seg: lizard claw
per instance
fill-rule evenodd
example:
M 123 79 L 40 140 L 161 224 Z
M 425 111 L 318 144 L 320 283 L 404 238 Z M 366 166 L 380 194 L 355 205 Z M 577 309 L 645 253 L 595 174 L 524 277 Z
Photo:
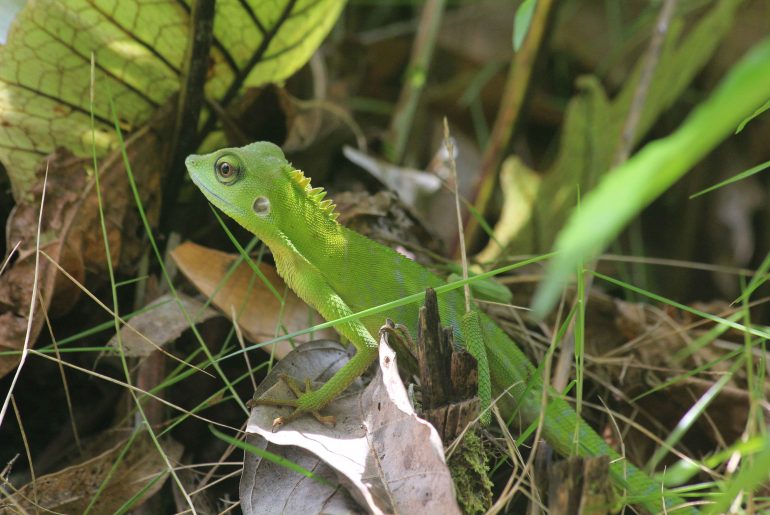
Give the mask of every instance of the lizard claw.
M 274 419 L 272 423 L 272 432 L 274 433 L 278 431 L 283 426 L 285 422 L 284 417 L 280 416 Z
M 278 432 L 282 426 L 292 421 L 301 416 L 307 413 L 303 411 L 295 410 L 290 416 L 280 416 L 275 418 L 272 423 L 272 432 Z M 336 427 L 336 417 L 332 415 L 325 416 L 321 415 L 319 411 L 311 411 L 310 414 L 320 423 L 329 427 Z

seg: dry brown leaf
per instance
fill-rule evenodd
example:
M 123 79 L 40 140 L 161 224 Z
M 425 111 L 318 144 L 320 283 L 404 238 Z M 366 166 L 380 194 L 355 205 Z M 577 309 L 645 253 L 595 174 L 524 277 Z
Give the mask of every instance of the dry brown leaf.
M 109 280 L 105 248 L 99 222 L 99 211 L 93 173 L 88 171 L 92 160 L 77 158 L 67 151 L 60 150 L 50 156 L 45 203 L 42 221 L 40 248 L 76 279 L 90 289 L 97 289 Z M 0 351 L 21 350 L 25 338 L 34 276 L 36 239 L 45 165 L 42 166 L 28 199 L 21 200 L 12 210 L 7 223 L 6 248 L 11 249 L 20 241 L 18 256 L 4 273 L 0 282 Z M 131 271 L 145 247 L 138 237 L 140 224 L 119 149 L 104 160 L 100 173 L 100 185 L 111 258 L 122 269 Z M 148 218 L 153 225 L 158 217 L 160 182 L 158 160 L 165 155 L 168 139 L 159 137 L 170 117 L 161 114 L 153 124 L 139 131 L 127 141 L 126 148 Z M 74 306 L 81 292 L 78 287 L 63 277 L 45 257 L 40 256 L 39 291 L 46 305 L 37 309 L 31 327 L 30 342 L 34 343 L 42 327 L 46 309 L 53 316 L 63 315 Z M 0 356 L 0 378 L 17 366 L 20 355 Z
M 226 282 L 220 285 L 225 275 L 238 256 L 187 242 L 174 249 L 171 253 L 172 258 L 180 270 L 201 293 L 208 297 L 214 295 L 213 302 L 231 321 L 233 313 L 238 314 L 238 323 L 246 338 L 253 342 L 259 342 L 274 338 L 276 334 L 276 326 L 280 321 L 283 329 L 277 334 L 288 334 L 323 322 L 323 319 L 294 294 L 286 289 L 285 284 L 272 266 L 262 263 L 258 266 L 278 292 L 286 291 L 284 308 L 267 287 L 257 278 L 252 280 L 254 273 L 246 262 L 241 262 Z M 320 331 L 295 338 L 295 341 L 305 342 L 313 338 L 334 338 L 335 332 L 330 329 Z M 290 342 L 284 341 L 275 344 L 275 355 L 280 359 L 291 350 Z M 270 352 L 270 347 L 265 347 L 266 351 Z
M 372 195 L 366 192 L 348 191 L 333 194 L 332 199 L 335 203 L 339 222 L 352 230 L 390 247 L 399 252 L 425 265 L 432 266 L 435 262 L 429 257 L 429 253 L 443 254 L 443 247 L 441 241 L 427 231 L 419 220 L 400 199 L 394 192 L 385 190 Z M 425 249 L 429 252 L 415 252 L 419 249 Z
M 72 465 L 57 472 L 37 478 L 36 482 L 25 485 L 11 496 L 0 501 L 0 512 L 5 513 L 5 509 L 11 510 L 13 506 L 29 512 L 35 512 L 42 508 L 63 513 L 83 513 L 117 462 L 116 467 L 109 482 L 102 491 L 92 508 L 91 513 L 113 513 L 133 496 L 152 483 L 132 505 L 135 508 L 161 488 L 169 472 L 164 461 L 145 431 L 137 435 L 127 452 L 119 459 L 128 440 L 124 435 L 117 437 L 116 432 L 108 432 L 101 436 L 100 447 L 106 442 L 111 443 L 111 447 L 84 461 Z M 173 440 L 163 440 L 163 451 L 172 463 L 181 458 L 183 447 Z
M 35 275 L 35 259 L 36 237 L 43 181 L 41 179 L 33 189 L 35 200 L 29 203 L 20 203 L 15 206 L 8 219 L 6 237 L 7 243 L 6 248 L 11 249 L 19 242 L 17 259 L 6 270 L 0 282 L 0 351 L 19 351 L 24 344 Z M 84 173 L 76 173 L 83 170 L 83 161 L 61 152 L 51 156 L 46 199 L 40 232 L 40 248 L 55 260 L 62 262 L 62 245 L 75 223 L 75 213 L 81 200 L 79 196 L 86 178 Z M 41 256 L 38 281 L 40 295 L 46 302 L 45 310 L 50 305 L 57 275 L 55 266 Z M 19 363 L 20 355 L 0 355 L 0 378 L 12 370 Z M 36 308 L 37 313 L 32 322 L 30 341 L 34 342 L 41 328 L 44 319 L 41 315 L 41 308 Z M 83 262 L 77 258 L 65 266 L 77 277 L 83 277 Z M 69 187 L 78 181 L 82 184 L 80 189 Z
M 451 476 L 445 462 L 441 440 L 433 427 L 414 413 L 398 373 L 395 354 L 383 338 L 379 348 L 379 366 L 376 376 L 364 390 L 349 393 L 338 398 L 325 410 L 325 414 L 335 415 L 337 423 L 333 428 L 321 424 L 311 417 L 303 417 L 292 422 L 277 432 L 272 432 L 272 423 L 276 416 L 289 414 L 291 409 L 260 406 L 253 408 L 247 427 L 247 433 L 256 433 L 275 445 L 300 447 L 314 454 L 335 469 L 353 497 L 372 513 L 460 513 L 455 497 Z M 266 396 L 277 398 L 291 398 L 291 393 L 283 382 L 278 382 L 266 392 Z M 304 374 L 294 374 L 299 379 L 318 375 L 318 371 L 306 370 Z
M 183 313 L 172 295 L 166 294 L 152 301 L 148 310 L 132 318 L 128 323 L 121 328 L 120 333 L 123 350 L 126 356 L 135 357 L 146 357 L 159 348 L 163 348 L 168 343 L 175 341 L 189 326 Z M 178 297 L 184 309 L 192 320 L 196 323 L 201 323 L 217 315 L 215 311 L 204 306 L 204 303 L 180 293 Z M 117 335 L 110 338 L 108 346 L 118 349 L 118 339 Z

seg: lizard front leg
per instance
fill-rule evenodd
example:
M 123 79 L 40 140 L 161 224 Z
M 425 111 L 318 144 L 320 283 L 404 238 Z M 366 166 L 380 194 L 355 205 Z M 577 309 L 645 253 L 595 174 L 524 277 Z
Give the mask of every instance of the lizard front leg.
M 309 381 L 305 381 L 304 391 L 300 386 L 300 382 L 287 376 L 282 378 L 296 395 L 297 399 L 285 399 L 263 398 L 252 400 L 251 405 L 293 406 L 296 410 L 287 417 L 277 417 L 273 423 L 274 429 L 304 414 L 311 414 L 324 423 L 332 423 L 333 417 L 322 417 L 319 412 L 339 395 L 358 377 L 364 373 L 377 356 L 377 342 L 359 320 L 345 322 L 336 329 L 349 339 L 356 349 L 356 354 L 322 386 L 316 390 L 311 390 Z M 353 312 L 341 298 L 324 284 L 316 286 L 316 290 L 321 287 L 326 289 L 325 302 L 323 306 L 316 306 L 325 318 L 332 320 L 353 314 Z

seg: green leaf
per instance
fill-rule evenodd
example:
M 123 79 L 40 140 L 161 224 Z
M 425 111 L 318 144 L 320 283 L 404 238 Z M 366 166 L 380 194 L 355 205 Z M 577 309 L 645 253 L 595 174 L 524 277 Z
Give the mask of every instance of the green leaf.
M 15 198 L 23 198 L 34 180 L 34 171 L 44 157 L 58 147 L 65 147 L 78 156 L 89 156 L 91 151 L 89 112 L 90 60 L 93 52 L 96 62 L 94 110 L 97 124 L 96 141 L 98 154 L 102 155 L 116 147 L 116 137 L 111 128 L 108 96 L 113 96 L 125 130 L 134 130 L 144 125 L 160 106 L 179 90 L 189 34 L 189 6 L 183 2 L 153 2 L 98 0 L 30 0 L 16 17 L 10 30 L 7 44 L 0 49 L 0 159 L 8 171 Z M 334 24 L 344 4 L 344 0 L 221 0 L 216 3 L 214 34 L 205 93 L 210 98 L 221 100 L 229 87 L 253 87 L 286 79 L 307 61 Z
M 516 11 L 514 20 L 513 43 L 514 52 L 520 49 L 524 39 L 529 29 L 533 15 L 537 6 L 537 0 L 524 0 L 519 6 Z
M 666 138 L 651 142 L 632 158 L 606 175 L 597 188 L 586 197 L 579 211 L 575 212 L 555 242 L 557 255 L 549 265 L 548 273 L 537 291 L 533 304 L 534 311 L 542 316 L 549 310 L 558 297 L 562 288 L 579 262 L 594 259 L 631 219 L 669 187 L 732 132 L 738 123 L 765 101 L 770 94 L 770 39 L 766 39 L 758 45 L 733 68 L 710 98 L 697 107 L 677 130 Z

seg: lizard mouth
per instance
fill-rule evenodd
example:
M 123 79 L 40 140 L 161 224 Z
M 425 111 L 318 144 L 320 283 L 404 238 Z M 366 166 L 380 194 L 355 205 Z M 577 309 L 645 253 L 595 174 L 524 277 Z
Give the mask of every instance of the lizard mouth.
M 206 184 L 199 180 L 194 174 L 190 174 L 190 176 L 193 181 L 206 195 L 212 197 L 216 199 L 223 204 L 229 207 L 233 206 L 225 199 L 219 195 L 209 188 Z

